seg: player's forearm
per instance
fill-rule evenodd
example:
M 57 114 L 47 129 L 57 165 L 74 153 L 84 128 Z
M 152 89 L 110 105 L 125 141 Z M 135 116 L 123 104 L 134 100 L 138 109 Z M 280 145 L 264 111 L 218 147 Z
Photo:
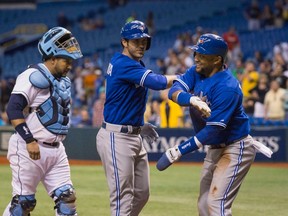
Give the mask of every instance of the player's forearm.
M 13 119 L 15 120 L 11 120 L 11 123 L 14 127 L 15 128 L 22 123 L 25 123 L 25 119 Z
M 13 119 L 15 120 L 11 120 L 11 123 L 14 127 L 16 131 L 23 139 L 28 144 L 35 141 L 36 140 L 33 136 L 33 135 L 29 129 L 24 119 Z
M 173 82 L 173 81 L 177 79 L 177 75 L 165 75 L 165 76 L 167 80 L 167 88 L 170 88 L 172 86 Z

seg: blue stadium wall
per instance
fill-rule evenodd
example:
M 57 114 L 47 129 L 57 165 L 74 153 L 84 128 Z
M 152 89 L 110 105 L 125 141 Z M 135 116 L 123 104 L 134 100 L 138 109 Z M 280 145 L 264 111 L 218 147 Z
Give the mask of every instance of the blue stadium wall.
M 288 162 L 288 127 L 257 127 L 251 129 L 251 135 L 257 140 L 263 143 L 271 149 L 274 153 L 271 159 L 270 159 L 259 153 L 256 156 L 256 161 L 261 162 Z M 96 136 L 99 128 L 71 128 L 69 133 L 64 143 L 69 159 L 82 160 L 100 160 L 96 148 Z M 145 146 L 148 152 L 149 161 L 157 161 L 162 154 L 166 149 L 182 142 L 194 135 L 191 129 L 161 129 L 157 129 L 159 136 L 159 140 L 151 145 L 145 144 Z M 5 155 L 7 151 L 9 138 L 13 132 L 12 128 L 0 127 L 0 154 Z M 187 155 L 182 158 L 181 161 L 189 161 L 198 162 L 203 160 L 208 147 L 206 145 L 205 147 L 193 153 Z

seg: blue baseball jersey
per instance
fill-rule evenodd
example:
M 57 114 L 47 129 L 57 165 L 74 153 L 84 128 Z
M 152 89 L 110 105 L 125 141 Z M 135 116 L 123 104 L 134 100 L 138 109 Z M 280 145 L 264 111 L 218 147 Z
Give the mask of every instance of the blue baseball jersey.
M 249 117 L 245 113 L 242 104 L 243 96 L 240 84 L 237 79 L 233 77 L 229 69 L 225 69 L 222 71 L 217 73 L 212 76 L 207 78 L 197 73 L 194 66 L 186 71 L 186 73 L 176 80 L 172 88 L 176 87 L 177 88 L 181 87 L 185 91 L 189 92 L 205 100 L 211 110 L 211 116 L 208 118 L 202 118 L 200 112 L 190 106 L 190 112 L 196 136 L 203 145 L 209 145 L 232 142 L 248 135 L 250 131 Z
M 159 89 L 165 89 L 167 85 L 167 79 L 162 75 L 157 75 L 150 70 L 146 68 L 142 61 L 139 62 L 132 59 L 127 56 L 120 53 L 115 53 L 111 60 L 107 70 L 106 81 L 106 101 L 104 107 L 104 121 L 113 124 L 140 126 L 144 125 L 144 113 L 146 108 L 146 104 L 148 96 L 148 87 L 156 90 Z

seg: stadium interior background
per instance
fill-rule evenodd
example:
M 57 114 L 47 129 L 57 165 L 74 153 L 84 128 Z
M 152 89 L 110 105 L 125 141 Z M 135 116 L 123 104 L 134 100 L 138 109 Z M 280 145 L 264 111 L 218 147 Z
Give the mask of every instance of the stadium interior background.
M 99 127 L 103 119 L 101 110 L 105 99 L 104 92 L 104 78 L 109 61 L 114 52 L 121 51 L 120 38 L 120 30 L 124 23 L 129 20 L 138 19 L 146 23 L 152 36 L 152 44 L 150 50 L 146 52 L 143 62 L 156 73 L 171 74 L 182 74 L 193 62 L 193 54 L 188 47 L 195 44 L 200 34 L 207 32 L 216 33 L 226 38 L 229 46 L 229 53 L 227 63 L 233 73 L 239 80 L 245 93 L 243 104 L 250 117 L 252 126 L 280 126 L 287 127 L 288 99 L 288 71 L 287 67 L 288 59 L 288 0 L 282 0 L 190 0 L 81 0 L 70 1 L 42 0 L 19 1 L 1 0 L 0 5 L 0 46 L 1 112 L 0 125 L 9 125 L 5 111 L 6 106 L 16 78 L 29 64 L 41 62 L 40 56 L 37 50 L 37 43 L 39 39 L 46 30 L 55 26 L 62 26 L 70 30 L 78 40 L 84 56 L 80 61 L 75 62 L 75 66 L 69 75 L 73 83 L 73 107 L 71 127 Z M 182 109 L 181 113 L 174 116 L 177 120 L 175 125 L 168 125 L 168 121 L 163 121 L 168 115 L 161 113 L 160 105 L 166 101 L 161 93 L 150 91 L 147 109 L 146 120 L 160 127 L 189 128 L 193 127 L 186 109 Z M 278 84 L 278 88 L 285 90 L 280 109 L 286 113 L 285 117 L 268 117 L 263 110 L 266 93 L 273 88 L 271 84 L 275 79 Z

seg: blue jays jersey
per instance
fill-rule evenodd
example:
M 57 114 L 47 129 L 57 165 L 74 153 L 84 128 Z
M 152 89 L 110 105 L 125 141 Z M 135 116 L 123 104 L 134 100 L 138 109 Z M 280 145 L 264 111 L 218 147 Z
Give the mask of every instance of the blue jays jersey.
M 190 108 L 190 112 L 193 124 L 196 134 L 196 136 L 202 144 L 210 145 L 224 143 L 229 143 L 248 135 L 250 131 L 249 119 L 245 113 L 242 104 L 243 96 L 239 81 L 233 77 L 228 69 L 222 71 L 214 74 L 213 76 L 207 78 L 197 73 L 194 65 L 183 75 L 180 77 L 174 85 L 180 87 L 185 91 L 190 92 L 206 101 L 211 110 L 211 116 L 208 118 L 203 118 L 199 112 L 192 107 Z M 213 126 L 213 134 L 208 133 Z M 216 134 L 215 131 L 215 126 L 216 128 Z
M 139 62 L 132 59 L 127 56 L 120 53 L 116 53 L 112 58 L 107 70 L 106 83 L 106 101 L 104 107 L 104 121 L 113 124 L 140 126 L 144 125 L 144 114 L 146 107 L 148 88 L 144 86 L 144 81 L 146 85 L 146 81 L 145 81 L 149 73 L 153 74 L 151 70 L 146 69 L 142 61 Z M 166 82 L 165 85 L 161 84 L 166 87 Z

